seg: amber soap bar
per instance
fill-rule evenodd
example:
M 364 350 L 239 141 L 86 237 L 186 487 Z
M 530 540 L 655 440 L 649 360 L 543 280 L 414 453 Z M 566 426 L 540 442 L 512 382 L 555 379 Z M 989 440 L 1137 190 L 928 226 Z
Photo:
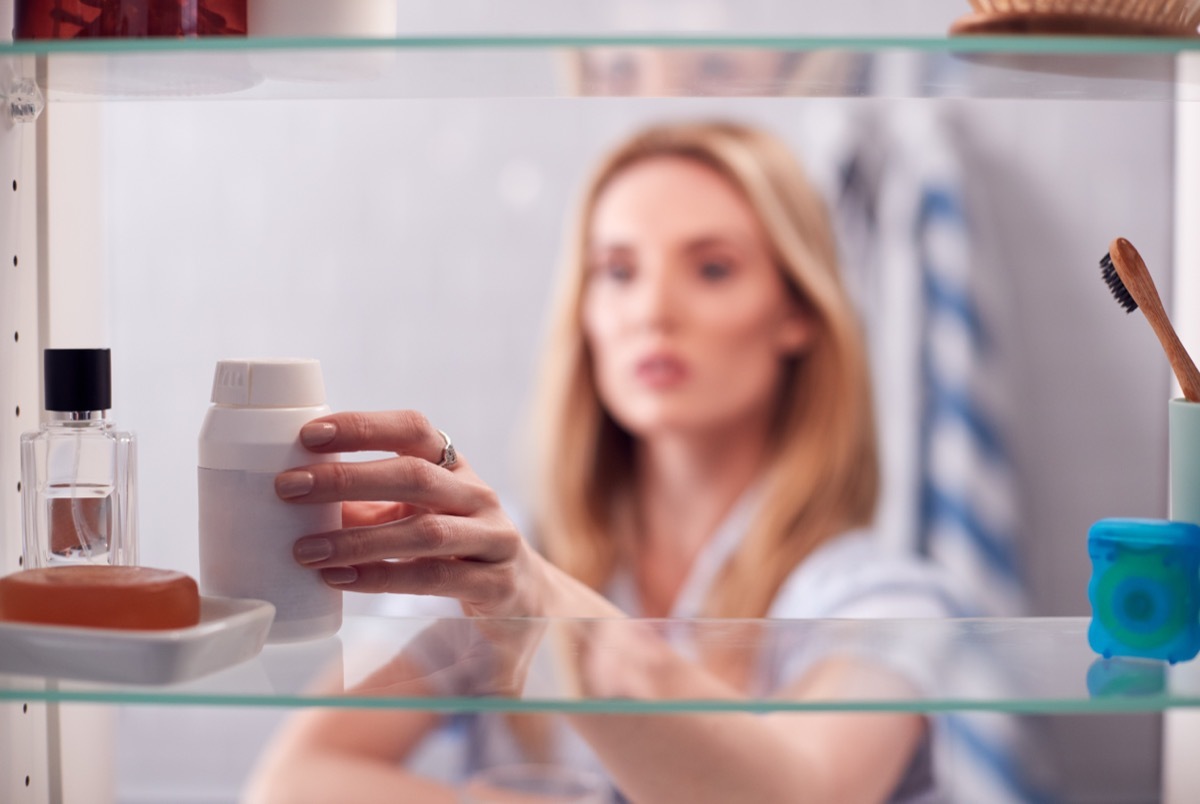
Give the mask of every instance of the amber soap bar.
M 200 621 L 200 602 L 197 582 L 182 572 L 137 566 L 75 565 L 23 570 L 0 578 L 0 619 L 28 623 L 139 630 L 160 630 L 194 626 Z

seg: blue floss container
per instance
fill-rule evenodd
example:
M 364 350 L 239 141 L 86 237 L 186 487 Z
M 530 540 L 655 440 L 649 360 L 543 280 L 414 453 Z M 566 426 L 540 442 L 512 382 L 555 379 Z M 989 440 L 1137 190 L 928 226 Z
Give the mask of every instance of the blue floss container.
M 1087 686 L 1091 698 L 1127 698 L 1163 695 L 1167 688 L 1167 664 L 1162 661 L 1125 657 L 1095 658 L 1087 671 Z
M 1094 522 L 1088 533 L 1088 553 L 1093 567 L 1087 594 L 1093 611 L 1088 636 L 1090 647 L 1105 657 L 1122 656 L 1165 660 L 1171 663 L 1192 659 L 1200 650 L 1200 526 L 1185 522 L 1150 519 L 1109 519 Z

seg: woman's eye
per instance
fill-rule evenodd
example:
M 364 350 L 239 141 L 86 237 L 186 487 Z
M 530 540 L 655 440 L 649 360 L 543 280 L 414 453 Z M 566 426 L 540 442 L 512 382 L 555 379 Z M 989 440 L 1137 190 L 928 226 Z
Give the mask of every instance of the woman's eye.
M 717 52 L 710 52 L 702 55 L 698 63 L 698 74 L 702 79 L 709 80 L 729 79 L 737 73 L 735 62 L 725 54 Z
M 634 272 L 631 266 L 622 262 L 610 262 L 601 264 L 597 267 L 596 274 L 598 277 L 618 282 L 624 282 L 632 279 Z
M 729 276 L 732 272 L 732 267 L 729 263 L 718 260 L 704 260 L 700 266 L 700 274 L 703 279 L 715 281 L 723 279 Z

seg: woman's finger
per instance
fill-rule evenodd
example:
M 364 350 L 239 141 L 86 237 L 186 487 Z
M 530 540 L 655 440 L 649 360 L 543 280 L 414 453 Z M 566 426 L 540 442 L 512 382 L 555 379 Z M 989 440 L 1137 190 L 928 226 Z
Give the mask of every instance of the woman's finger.
M 296 558 L 300 563 L 316 568 L 356 565 L 387 559 L 409 559 L 435 557 L 455 557 L 482 562 L 498 562 L 513 558 L 517 551 L 519 538 L 510 527 L 491 524 L 483 519 L 429 514 L 417 514 L 398 521 L 367 527 L 355 527 L 332 533 L 309 536 L 297 541 L 293 549 Z
M 387 562 L 373 562 L 352 566 L 326 568 L 321 570 L 323 581 L 336 588 L 356 592 L 430 595 L 456 598 L 466 603 L 479 606 L 493 606 L 510 597 L 514 589 L 514 572 L 511 563 L 494 564 L 447 558 L 422 558 L 409 561 Z
M 414 513 L 413 507 L 397 502 L 363 501 L 349 501 L 342 504 L 342 524 L 344 528 L 361 527 L 382 524 L 404 518 Z
M 288 501 L 318 503 L 341 501 L 393 501 L 453 514 L 468 515 L 494 502 L 494 493 L 483 484 L 473 480 L 471 473 L 456 474 L 419 458 L 402 456 L 397 458 L 365 462 L 336 462 L 317 464 L 286 471 L 276 477 L 275 486 L 278 496 Z
M 309 422 L 300 429 L 300 441 L 309 450 L 321 453 L 371 451 L 387 451 L 421 458 L 435 464 L 441 462 L 446 443 L 440 432 L 432 426 L 424 415 L 416 411 L 383 411 L 379 412 L 346 412 L 333 414 Z

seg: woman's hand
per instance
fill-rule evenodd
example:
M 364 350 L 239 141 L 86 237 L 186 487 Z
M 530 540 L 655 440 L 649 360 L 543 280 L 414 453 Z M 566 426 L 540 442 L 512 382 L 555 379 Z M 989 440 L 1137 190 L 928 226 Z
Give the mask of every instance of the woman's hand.
M 320 570 L 325 583 L 343 590 L 433 595 L 458 598 L 467 614 L 502 618 L 545 615 L 549 565 L 528 546 L 500 506 L 496 493 L 480 480 L 460 454 L 452 466 L 439 466 L 447 442 L 422 414 L 411 411 L 333 414 L 307 423 L 300 431 L 301 444 L 317 453 L 372 451 L 392 452 L 397 456 L 378 461 L 321 463 L 287 470 L 276 477 L 276 492 L 283 499 L 297 504 L 343 502 L 343 528 L 335 532 L 309 535 L 297 541 L 293 552 L 300 564 Z

